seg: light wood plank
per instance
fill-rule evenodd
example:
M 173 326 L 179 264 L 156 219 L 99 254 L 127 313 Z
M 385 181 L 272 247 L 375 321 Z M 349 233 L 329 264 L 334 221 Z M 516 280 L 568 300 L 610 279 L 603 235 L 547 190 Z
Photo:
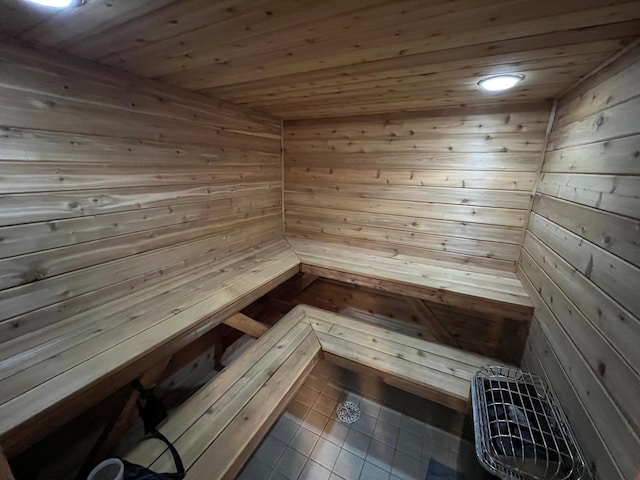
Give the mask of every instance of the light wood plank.
M 463 170 L 508 171 L 536 172 L 539 162 L 539 155 L 528 153 L 515 156 L 509 153 L 486 153 L 452 154 L 396 152 L 392 156 L 385 153 L 339 152 L 324 152 L 320 153 L 310 152 L 289 152 L 286 157 L 288 165 L 295 167 L 337 167 L 348 165 L 354 168 L 362 167 L 377 168 L 394 168 L 412 170 L 450 169 Z M 289 129 L 285 128 L 285 135 Z M 290 125 L 289 121 L 284 125 Z
M 290 335 L 287 335 L 258 362 L 241 377 L 236 378 L 236 382 L 217 402 L 208 404 L 205 414 L 189 426 L 183 426 L 184 433 L 175 441 L 176 448 L 180 449 L 185 463 L 193 468 L 197 465 L 197 461 L 207 450 L 211 444 L 220 449 L 226 442 L 221 439 L 237 432 L 238 427 L 243 424 L 243 409 L 258 409 L 269 413 L 278 407 L 278 401 L 264 400 L 260 402 L 255 397 L 265 390 L 272 390 L 273 395 L 285 395 L 290 389 L 280 384 L 284 381 L 294 383 L 298 378 L 298 369 L 304 370 L 307 365 L 300 361 L 308 354 L 308 362 L 319 353 L 320 346 L 309 326 L 299 324 Z M 155 471 L 164 471 L 171 466 L 171 460 L 164 456 L 150 464 Z M 232 441 L 228 448 L 242 449 L 237 443 Z M 227 463 L 221 473 L 231 467 Z M 227 462 L 235 457 L 227 455 Z M 241 437 L 249 436 L 246 430 Z M 253 435 L 254 428 L 248 425 Z M 215 412 L 214 416 L 206 412 Z
M 317 226 L 317 221 L 311 219 L 307 221 L 298 219 L 294 224 L 289 224 L 289 232 L 299 237 L 312 238 L 319 238 L 318 235 L 324 234 L 332 236 L 346 236 L 355 243 L 361 240 L 368 242 L 376 242 L 381 243 L 390 242 L 397 246 L 411 246 L 417 249 L 437 250 L 465 255 L 515 261 L 519 251 L 517 246 L 503 243 L 482 241 L 463 238 L 449 237 L 417 233 L 407 233 L 393 229 L 379 228 L 368 226 L 352 226 L 330 221 L 323 221 L 322 226 Z
M 612 174 L 640 174 L 640 164 L 638 152 L 640 151 L 640 134 L 624 137 L 553 151 L 547 152 L 543 167 L 543 172 L 556 173 Z
M 548 118 L 548 105 L 539 103 L 519 106 L 492 106 L 481 112 L 477 107 L 461 109 L 310 120 L 285 122 L 285 216 L 287 235 L 302 238 L 313 238 L 370 248 L 386 245 L 401 252 L 429 258 L 450 256 L 451 261 L 480 265 L 493 265 L 495 269 L 509 270 L 508 262 L 515 262 L 518 252 L 505 245 L 515 238 L 520 242 L 541 157 L 546 127 L 542 128 Z M 512 159 L 526 159 L 526 168 L 516 161 L 513 168 L 504 167 Z M 487 238 L 484 229 L 491 230 L 492 239 Z M 538 155 L 535 163 L 528 159 L 534 154 Z
M 533 213 L 529 227 L 529 231 L 568 262 L 579 272 L 621 304 L 639 319 L 640 317 L 640 301 L 633 280 L 640 275 L 640 270 L 621 259 L 597 247 L 591 243 L 534 213 Z
M 481 76 L 516 70 L 526 75 L 525 85 L 503 95 L 496 102 L 538 101 L 557 95 L 638 35 L 638 2 L 618 0 L 606 5 L 597 0 L 563 2 L 543 1 L 536 9 L 522 8 L 520 1 L 491 1 L 480 6 L 473 0 L 419 2 L 407 0 L 392 3 L 376 0 L 354 0 L 348 4 L 335 0 L 323 3 L 252 0 L 229 0 L 221 5 L 200 0 L 148 4 L 137 0 L 121 5 L 89 5 L 52 15 L 45 9 L 27 8 L 15 0 L 2 0 L 7 19 L 3 24 L 7 34 L 25 42 L 96 61 L 187 88 L 293 118 L 423 109 L 433 107 L 486 104 L 486 94 L 475 85 Z M 88 64 L 77 59 L 68 68 L 60 68 L 53 58 L 41 68 L 33 68 L 31 77 L 17 68 L 13 74 L 24 77 L 26 89 L 30 78 L 52 77 L 46 70 L 54 70 L 61 77 L 70 78 L 69 91 L 60 90 L 59 95 L 89 93 L 75 88 L 76 70 Z M 136 106 L 153 105 L 161 97 L 175 108 L 193 108 L 194 96 L 179 102 L 156 82 L 138 82 L 147 99 Z M 85 76 L 86 83 L 113 82 L 113 71 L 98 65 L 105 79 Z M 273 129 L 259 124 L 267 118 L 254 113 L 245 124 L 263 131 Z M 608 91 L 618 86 L 622 96 L 630 84 L 616 79 L 601 90 Z M 215 102 L 231 118 L 238 110 L 225 103 Z M 589 101 L 587 96 L 581 102 L 596 109 L 601 100 Z M 199 119 L 209 115 L 202 108 Z
M 285 182 L 298 183 L 311 180 L 314 184 L 333 183 L 337 181 L 353 184 L 405 185 L 424 186 L 470 188 L 509 190 L 521 190 L 530 191 L 533 185 L 535 174 L 510 172 L 506 173 L 491 173 L 484 171 L 468 172 L 431 170 L 426 172 L 421 172 L 397 170 L 375 170 L 335 168 L 297 168 L 293 167 L 285 169 Z
M 211 475 L 211 464 L 220 466 L 222 474 L 220 478 L 232 480 L 238 474 L 243 464 L 290 400 L 291 400 L 304 379 L 310 372 L 315 364 L 321 346 L 311 333 L 307 341 L 303 342 L 294 354 L 272 376 L 269 382 L 256 394 L 251 403 L 240 411 L 230 426 L 219 437 L 220 443 L 206 450 L 191 467 L 190 474 L 196 478 Z M 250 438 L 248 432 L 254 434 Z
M 0 225 L 13 225 L 34 222 L 50 221 L 67 218 L 74 218 L 107 213 L 120 212 L 160 206 L 168 206 L 203 201 L 217 200 L 234 196 L 234 192 L 245 192 L 238 195 L 250 195 L 251 192 L 264 194 L 268 191 L 279 187 L 280 182 L 269 182 L 264 184 L 203 186 L 133 187 L 111 190 L 87 190 L 67 192 L 47 192 L 24 195 L 16 194 L 5 195 L 1 198 Z
M 413 286 L 422 286 L 426 289 L 444 289 L 454 293 L 464 294 L 525 307 L 530 305 L 527 296 L 518 281 L 498 274 L 492 275 L 482 274 L 458 269 L 452 265 L 448 268 L 432 265 L 422 262 L 417 258 L 406 257 L 402 259 L 389 258 L 377 255 L 375 251 L 350 247 L 340 247 L 320 242 L 289 240 L 303 264 L 322 267 L 370 277 Z
M 371 194 L 372 198 L 366 198 L 353 194 L 345 194 L 331 195 L 318 192 L 307 193 L 285 190 L 285 203 L 305 207 L 316 207 L 320 204 L 327 209 L 336 210 L 363 211 L 369 213 L 376 213 L 453 221 L 467 222 L 514 227 L 524 227 L 526 210 L 518 208 L 496 208 L 480 206 L 469 206 L 457 201 L 457 197 L 453 197 L 450 204 L 444 203 L 437 203 L 419 202 L 404 200 L 392 200 L 385 198 L 376 198 L 384 195 L 384 190 L 379 193 Z
M 100 189 L 171 185 L 215 185 L 239 183 L 255 183 L 279 180 L 279 165 L 266 166 L 260 165 L 252 166 L 244 165 L 241 172 L 237 166 L 221 166 L 200 168 L 136 166 L 125 164 L 108 165 L 76 164 L 70 166 L 65 163 L 7 162 L 0 162 L 0 193 L 23 193 L 49 191 Z
M 591 207 L 634 218 L 640 209 L 640 179 L 636 176 L 591 175 L 546 173 L 541 176 L 537 191 L 553 196 Z
M 483 190 L 475 189 L 440 187 L 408 186 L 398 187 L 383 185 L 354 185 L 337 183 L 326 185 L 311 183 L 286 183 L 285 188 L 285 193 L 304 194 L 325 197 L 329 203 L 333 197 L 342 197 L 354 202 L 360 199 L 377 199 L 390 201 L 419 203 L 425 209 L 430 205 L 447 204 L 509 209 L 524 209 L 528 204 L 530 197 L 529 192 Z
M 637 112 L 640 107 L 640 99 L 634 98 L 623 103 L 590 115 L 572 123 L 559 127 L 552 132 L 550 139 L 549 149 L 554 150 L 588 144 L 614 138 L 637 134 Z
M 18 352 L 40 342 L 42 343 L 63 333 L 75 330 L 78 326 L 91 324 L 92 315 L 88 312 L 95 312 L 96 318 L 103 318 L 109 311 L 108 303 L 120 300 L 123 309 L 134 303 L 150 289 L 161 290 L 171 282 L 179 283 L 205 275 L 218 264 L 222 267 L 240 259 L 245 255 L 251 262 L 283 251 L 284 244 L 279 242 L 272 243 L 277 237 L 273 233 L 253 238 L 261 242 L 259 247 L 253 247 L 247 242 L 238 241 L 234 244 L 241 250 L 227 249 L 221 264 L 220 257 L 202 255 L 187 261 L 181 260 L 161 266 L 154 266 L 151 270 L 76 296 L 61 299 L 50 305 L 21 314 L 6 321 L 0 322 L 0 328 L 7 341 L 2 350 L 9 357 L 11 351 Z M 248 249 L 243 252 L 242 245 Z
M 16 409 L 16 413 L 1 414 L 0 441 L 12 456 L 126 384 L 130 380 L 200 336 L 298 271 L 298 260 L 282 237 L 281 123 L 274 118 L 96 64 L 7 43 L 0 44 L 0 59 L 7 71 L 0 82 L 4 111 L 0 151 L 0 330 L 3 341 L 0 356 L 1 410 Z M 60 47 L 79 36 L 97 34 L 161 6 L 134 1 L 123 8 L 102 3 L 66 10 L 42 23 L 26 35 L 33 40 Z M 56 37 L 57 28 L 65 28 L 65 37 Z
M 325 310 L 304 305 L 302 308 L 306 311 L 306 320 L 311 322 L 320 321 L 326 324 L 336 326 L 357 332 L 367 336 L 373 336 L 383 341 L 399 344 L 450 360 L 467 373 L 476 371 L 478 367 L 486 364 L 492 360 L 491 358 L 473 354 L 469 352 L 436 343 L 414 338 L 379 327 L 373 327 L 362 322 L 349 320 L 343 316 L 332 313 Z M 330 334 L 335 330 L 331 327 L 324 332 Z M 419 359 L 415 361 L 420 363 Z
M 526 253 L 540 265 L 544 265 L 546 275 L 557 284 L 578 308 L 598 329 L 632 366 L 638 371 L 638 353 L 635 347 L 635 341 L 640 329 L 640 325 L 637 318 L 632 315 L 625 307 L 619 304 L 612 298 L 602 294 L 600 290 L 584 276 L 577 275 L 574 268 L 567 261 L 540 242 L 536 237 L 528 234 L 525 240 Z M 597 305 L 591 301 L 592 298 L 599 298 Z M 523 262 L 527 257 L 523 256 Z
M 261 337 L 269 328 L 269 326 L 253 319 L 241 313 L 237 313 L 223 322 L 225 324 L 243 332 L 255 338 Z
M 421 299 L 417 299 L 410 297 L 405 297 L 406 299 L 415 310 L 420 322 L 428 326 L 430 330 L 437 340 L 442 343 L 453 346 L 460 347 L 458 341 L 451 335 L 449 333 L 445 327 L 434 314 L 428 306 Z
M 255 209 L 262 209 L 277 206 L 280 202 L 280 195 L 266 187 L 262 193 L 254 189 L 236 191 L 232 197 L 215 200 L 137 209 L 98 215 L 83 216 L 74 218 L 36 222 L 0 227 L 0 235 L 3 239 L 0 256 L 4 258 L 89 242 L 179 224 L 185 224 L 211 217 L 214 212 L 218 215 L 225 216 L 235 213 L 255 214 Z
M 157 249 L 175 247 L 186 243 L 215 237 L 226 231 L 246 227 L 248 222 L 263 220 L 277 216 L 280 212 L 280 206 L 275 206 L 260 212 L 217 217 L 214 222 L 212 218 L 155 229 L 152 234 L 145 231 L 135 234 L 130 234 L 97 241 L 82 243 L 43 252 L 39 252 L 6 259 L 0 261 L 0 288 L 8 288 L 26 284 L 74 271 L 123 258 L 135 257 Z
M 640 266 L 640 253 L 637 240 L 640 229 L 640 221 L 622 216 L 609 214 L 605 212 L 545 195 L 537 195 L 533 207 L 536 214 L 540 215 L 598 246 L 620 257 L 636 266 Z
M 435 338 L 428 327 L 421 323 L 419 317 L 404 296 L 324 279 L 320 279 L 294 300 L 292 304 L 305 304 L 341 315 L 357 319 L 390 331 L 425 340 L 435 342 Z M 485 356 L 495 358 L 513 364 L 518 364 L 522 356 L 528 330 L 527 323 L 500 319 L 484 314 L 475 314 L 466 310 L 429 302 L 428 307 L 459 344 L 459 348 Z
M 585 90 L 581 85 L 577 92 L 571 92 L 571 97 L 566 100 L 558 111 L 558 125 L 564 125 L 625 102 L 638 95 L 640 91 L 636 80 L 640 77 L 640 65 L 637 61 L 640 57 L 640 48 L 636 47 L 626 55 L 623 60 L 612 67 L 616 70 L 613 75 L 606 73 L 606 77 L 601 82 Z
M 524 253 L 522 262 L 523 266 L 523 271 L 529 283 L 538 291 L 538 295 L 534 299 L 539 301 L 538 296 L 546 303 L 543 307 L 538 303 L 539 308 L 545 308 L 549 309 L 556 318 L 563 318 L 562 327 L 580 351 L 587 351 L 593 353 L 584 360 L 600 380 L 616 403 L 621 406 L 621 410 L 629 423 L 636 432 L 640 432 L 640 410 L 631 399 L 636 397 L 635 390 L 640 394 L 640 376 L 635 361 L 634 354 L 627 356 L 617 351 L 589 321 L 566 295 L 562 292 L 561 287 L 552 282 L 546 275 L 541 268 L 528 254 Z
M 506 226 L 433 219 L 426 220 L 418 217 L 393 215 L 345 210 L 335 211 L 318 207 L 287 206 L 285 208 L 285 219 L 288 228 L 295 229 L 299 222 L 303 224 L 310 222 L 323 222 L 330 221 L 334 223 L 365 226 L 372 225 L 402 231 L 407 235 L 411 233 L 424 233 L 451 237 L 470 238 L 478 240 L 494 241 L 504 243 L 516 243 L 520 241 L 521 232 L 519 228 Z
M 280 349 L 274 348 L 281 344 L 285 350 L 290 342 L 288 336 L 304 314 L 303 309 L 297 309 L 287 315 L 218 375 L 213 382 L 209 382 L 193 396 L 182 408 L 178 408 L 167 422 L 160 426 L 160 430 L 170 441 L 175 442 L 188 428 L 204 415 L 210 406 L 222 398 L 225 393 L 237 383 L 243 373 L 247 372 L 267 354 L 272 358 Z M 164 445 L 153 442 L 143 442 L 136 446 L 126 457 L 131 461 L 140 464 L 150 464 L 160 458 L 166 449 Z
M 639 466 L 639 460 L 628 455 L 629 449 L 637 450 L 638 438 L 625 421 L 619 409 L 615 406 L 597 378 L 584 361 L 579 351 L 566 334 L 560 328 L 558 321 L 551 316 L 544 319 L 540 324 L 545 333 L 545 338 L 549 339 L 549 344 L 553 353 L 563 365 L 571 365 L 571 375 L 568 380 L 576 390 L 581 398 L 585 399 L 585 407 L 589 415 L 594 421 L 598 429 L 604 437 L 614 437 L 622 440 L 616 442 L 608 442 L 608 447 L 623 473 L 623 478 L 628 477 L 632 478 Z M 609 406 L 606 416 L 600 414 L 605 405 Z M 536 314 L 541 316 L 547 312 Z
M 173 143 L 161 140 L 149 140 L 118 138 L 95 135 L 83 135 L 71 132 L 63 132 L 43 131 L 6 127 L 0 137 L 2 148 L 2 159 L 20 161 L 53 161 L 69 163 L 95 163 L 102 164 L 109 163 L 147 165 L 170 165 L 192 165 L 200 167 L 210 165 L 260 165 L 279 164 L 280 155 L 272 153 L 241 148 L 215 146 L 211 145 Z

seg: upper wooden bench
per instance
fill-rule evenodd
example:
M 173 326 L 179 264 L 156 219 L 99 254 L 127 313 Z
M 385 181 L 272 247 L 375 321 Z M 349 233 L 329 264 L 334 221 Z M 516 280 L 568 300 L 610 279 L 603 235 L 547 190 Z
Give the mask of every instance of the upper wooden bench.
M 298 272 L 299 260 L 285 240 L 279 240 L 194 269 L 180 276 L 175 276 L 92 309 L 76 314 L 54 324 L 3 343 L 0 350 L 0 445 L 11 455 L 128 383 L 158 363 L 165 360 L 186 345 Z
M 187 479 L 197 480 L 233 479 L 306 378 L 321 352 L 329 359 L 341 365 L 374 374 L 385 382 L 464 412 L 468 411 L 471 376 L 481 367 L 495 361 L 449 347 L 431 343 L 308 306 L 301 305 L 295 308 L 217 376 L 174 412 L 159 429 L 178 448 L 187 469 Z M 172 471 L 173 459 L 162 443 L 156 440 L 145 440 L 127 456 L 127 460 L 150 467 L 156 471 Z
M 323 277 L 367 287 L 463 308 L 496 317 L 529 322 L 533 313 L 533 306 L 520 281 L 514 273 L 433 260 L 317 241 L 293 238 L 288 238 L 301 262 L 301 271 Z

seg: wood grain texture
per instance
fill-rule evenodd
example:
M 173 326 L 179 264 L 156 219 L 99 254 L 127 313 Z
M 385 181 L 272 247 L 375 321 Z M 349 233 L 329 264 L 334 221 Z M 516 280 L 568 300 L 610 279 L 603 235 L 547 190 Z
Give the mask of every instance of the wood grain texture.
M 419 298 L 433 302 L 466 309 L 499 318 L 529 323 L 533 311 L 529 298 L 515 274 L 482 268 L 470 269 L 447 262 L 429 261 L 407 255 L 387 254 L 370 249 L 342 246 L 330 243 L 289 238 L 289 242 L 301 261 L 301 271 L 326 278 L 398 294 Z
M 355 365 L 376 376 L 385 382 L 459 411 L 466 412 L 470 406 L 470 378 L 481 366 L 497 361 L 457 349 L 411 337 L 339 315 L 303 305 L 296 309 L 304 309 L 306 315 L 304 320 L 311 324 L 326 356 L 340 365 Z
M 241 313 L 237 313 L 227 319 L 223 322 L 227 325 L 250 335 L 255 338 L 261 337 L 269 329 L 269 325 L 257 321 Z
M 0 294 L 3 300 L 3 320 L 102 288 L 193 257 L 217 245 L 222 248 L 224 236 L 244 225 L 263 241 L 262 233 L 279 229 L 277 215 L 280 208 L 279 122 L 259 115 L 224 106 L 207 98 L 141 81 L 137 87 L 130 78 L 101 67 L 91 69 L 85 63 L 63 57 L 58 58 L 6 44 L 0 47 L 0 61 L 8 67 L 0 85 L 0 96 L 6 100 L 2 116 L 3 135 L 0 139 L 0 257 L 4 263 Z M 64 294 L 56 296 L 50 284 L 58 279 Z M 137 259 L 147 256 L 146 264 L 131 270 Z M 20 287 L 27 296 L 6 288 Z M 14 337 L 22 333 L 17 322 Z
M 0 31 L 10 38 L 81 57 L 291 119 L 451 107 L 537 101 L 556 96 L 631 41 L 640 29 L 638 0 L 538 1 L 533 9 L 525 0 L 386 1 L 378 0 L 325 1 L 249 0 L 228 0 L 222 3 L 203 0 L 110 2 L 98 0 L 60 12 L 25 4 L 17 0 L 1 0 Z M 523 73 L 527 78 L 513 91 L 496 96 L 482 92 L 476 82 L 487 76 L 507 72 Z
M 229 479 L 233 478 L 271 425 L 284 408 L 314 364 L 320 350 L 320 346 L 311 327 L 300 321 L 304 315 L 292 311 L 292 314 L 273 327 L 229 366 L 173 413 L 159 430 L 178 447 L 190 477 L 203 478 L 202 471 L 206 467 L 208 477 Z M 145 465 L 149 465 L 156 471 L 169 471 L 173 463 L 164 446 L 156 442 L 143 442 L 128 455 L 128 460 Z M 211 472 L 211 457 L 215 457 L 216 472 Z M 216 411 L 216 415 L 206 414 Z
M 484 356 L 495 358 L 513 365 L 520 365 L 529 326 L 527 322 L 514 321 L 503 316 L 474 312 L 468 309 L 418 299 L 395 293 L 322 278 L 315 281 L 301 292 L 295 293 L 297 287 L 309 274 L 300 273 L 276 289 L 250 309 L 247 314 L 264 322 L 268 322 L 275 312 L 280 314 L 278 318 L 300 304 L 308 305 L 358 320 L 405 335 L 458 348 Z M 434 322 L 440 323 L 434 327 Z
M 2 112 L 0 116 L 0 377 L 0 438 L 11 455 L 132 379 L 164 349 L 172 350 L 202 334 L 240 307 L 297 272 L 298 260 L 282 238 L 281 121 L 206 97 L 72 58 L 1 44 L 0 49 Z M 90 16 L 84 26 L 74 26 L 64 12 L 45 21 L 51 25 L 67 25 L 69 35 L 92 31 Z M 111 10 L 114 20 L 150 10 L 146 2 L 134 1 L 121 15 Z M 92 2 L 84 14 L 108 12 L 105 2 Z M 41 39 L 49 38 L 46 30 L 41 30 Z
M 550 107 L 544 103 L 508 107 L 472 108 L 465 111 L 442 111 L 285 122 L 285 219 L 287 236 L 347 243 L 354 246 L 381 245 L 398 253 L 514 271 L 534 184 L 539 167 Z
M 640 460 L 632 452 L 640 450 L 640 409 L 634 399 L 640 395 L 640 359 L 637 346 L 640 339 L 640 306 L 638 299 L 640 240 L 640 194 L 638 150 L 640 115 L 637 103 L 640 96 L 640 48 L 635 47 L 560 100 L 518 267 L 518 274 L 531 295 L 537 310 L 524 360 L 527 366 L 549 377 L 562 402 L 597 478 L 635 480 L 640 470 Z
M 118 296 L 115 300 L 28 335 L 12 340 L 2 352 L 10 356 L 2 361 L 2 400 L 0 422 L 1 439 L 4 446 L 14 452 L 69 419 L 99 399 L 103 398 L 147 369 L 161 358 L 179 350 L 298 272 L 298 260 L 286 243 L 281 240 L 262 247 L 246 248 L 234 255 L 228 255 L 198 272 L 187 272 L 180 277 L 168 278 L 128 296 Z

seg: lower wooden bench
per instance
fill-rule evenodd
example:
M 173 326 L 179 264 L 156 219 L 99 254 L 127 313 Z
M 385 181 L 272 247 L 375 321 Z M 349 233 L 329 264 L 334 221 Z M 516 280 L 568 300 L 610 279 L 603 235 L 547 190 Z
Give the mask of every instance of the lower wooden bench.
M 499 361 L 436 343 L 426 341 L 316 308 L 305 306 L 305 321 L 312 325 L 326 358 L 343 367 L 374 376 L 386 383 L 453 409 L 466 414 L 470 406 L 470 379 L 484 365 L 501 363 Z
M 177 448 L 188 471 L 187 479 L 233 479 L 276 419 L 304 381 L 316 362 L 321 348 L 312 327 L 303 321 L 305 314 L 304 309 L 297 309 L 286 316 L 265 334 L 229 366 L 179 408 L 159 429 Z M 158 472 L 172 471 L 174 467 L 171 455 L 160 441 L 151 439 L 140 444 L 126 459 L 132 462 L 147 466 Z
M 321 354 L 341 365 L 375 375 L 385 382 L 462 412 L 468 412 L 471 376 L 482 366 L 496 361 L 459 350 L 407 336 L 349 318 L 304 305 L 296 307 L 210 382 L 178 409 L 159 429 L 176 447 L 183 459 L 189 480 L 233 479 L 300 386 Z M 156 471 L 171 471 L 173 464 L 170 454 L 161 442 L 152 439 L 142 442 L 126 459 L 149 467 Z

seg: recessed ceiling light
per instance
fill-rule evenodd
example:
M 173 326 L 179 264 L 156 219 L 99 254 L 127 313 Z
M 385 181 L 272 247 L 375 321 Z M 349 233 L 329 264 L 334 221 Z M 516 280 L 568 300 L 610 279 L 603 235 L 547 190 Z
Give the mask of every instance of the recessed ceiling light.
M 55 8 L 65 8 L 69 6 L 77 0 L 27 0 L 33 3 L 43 6 Z
M 478 82 L 481 87 L 485 90 L 490 91 L 501 91 L 506 90 L 512 88 L 524 79 L 524 75 L 514 74 L 506 74 L 502 75 L 498 75 L 489 77 L 482 80 Z

